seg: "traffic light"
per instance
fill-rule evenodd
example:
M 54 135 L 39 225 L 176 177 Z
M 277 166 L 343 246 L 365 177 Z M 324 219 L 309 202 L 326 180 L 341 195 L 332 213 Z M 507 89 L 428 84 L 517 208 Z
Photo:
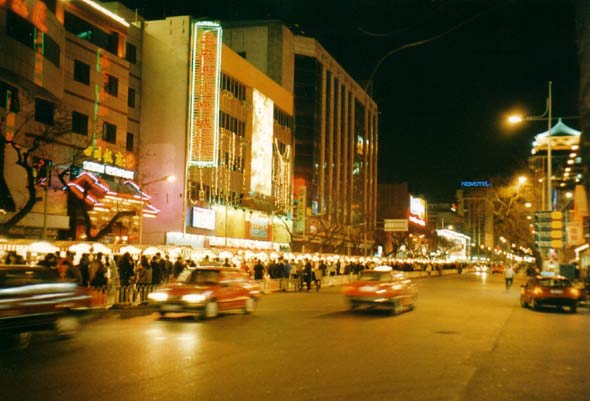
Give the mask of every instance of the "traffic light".
M 47 159 L 37 157 L 33 157 L 32 161 L 33 173 L 36 184 L 40 186 L 47 187 L 51 186 L 51 171 L 52 161 Z

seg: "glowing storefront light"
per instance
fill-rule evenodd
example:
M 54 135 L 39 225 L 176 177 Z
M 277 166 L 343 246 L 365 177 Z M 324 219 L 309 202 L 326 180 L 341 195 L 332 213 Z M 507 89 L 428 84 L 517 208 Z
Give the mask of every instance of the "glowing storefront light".
M 273 101 L 260 92 L 255 89 L 253 91 L 253 106 L 254 104 L 251 158 L 251 181 L 250 190 L 253 192 L 270 196 L 272 183 L 273 127 Z
M 221 58 L 221 43 L 222 30 L 219 24 L 212 22 L 199 21 L 194 23 L 193 27 L 190 75 L 190 148 L 190 165 L 202 167 L 216 167 L 218 163 L 219 129 L 219 89 Z

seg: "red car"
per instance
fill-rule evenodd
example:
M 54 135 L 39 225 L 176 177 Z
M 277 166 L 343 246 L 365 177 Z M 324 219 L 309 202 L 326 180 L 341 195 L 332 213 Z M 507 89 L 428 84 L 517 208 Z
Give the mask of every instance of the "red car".
M 87 288 L 80 287 L 76 283 L 58 280 L 57 271 L 46 267 L 21 265 L 0 265 L 0 337 L 7 338 L 11 341 L 16 338 L 18 348 L 24 348 L 28 346 L 33 331 L 48 330 L 53 330 L 61 337 L 67 337 L 73 335 L 80 326 L 80 318 L 91 309 L 91 297 Z
M 214 318 L 221 312 L 238 309 L 246 313 L 253 313 L 260 291 L 258 285 L 250 280 L 248 275 L 240 270 L 221 267 L 200 267 L 198 268 L 185 270 L 174 283 L 170 283 L 149 294 L 148 298 L 150 305 L 156 308 L 163 317 L 167 312 L 182 313 L 194 313 L 204 319 Z
M 567 307 L 571 313 L 575 313 L 579 302 L 581 294 L 579 289 L 573 286 L 571 282 L 565 277 L 557 275 L 539 275 L 527 281 L 527 284 L 522 286 L 520 301 L 522 307 L 529 307 L 532 309 L 537 309 L 543 306 Z
M 406 310 L 410 310 L 414 309 L 418 296 L 418 292 L 416 286 L 400 272 L 393 272 L 389 266 L 381 266 L 371 270 L 365 270 L 361 272 L 357 280 L 343 287 L 343 293 L 352 311 L 362 306 L 369 308 L 385 308 L 394 314 L 398 314 Z

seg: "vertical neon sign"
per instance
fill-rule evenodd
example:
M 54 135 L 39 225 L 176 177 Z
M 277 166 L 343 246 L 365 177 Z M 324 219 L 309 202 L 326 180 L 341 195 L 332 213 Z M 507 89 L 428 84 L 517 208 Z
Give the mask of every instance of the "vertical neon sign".
M 218 23 L 200 21 L 193 23 L 190 79 L 189 136 L 190 165 L 202 167 L 216 167 L 218 163 L 219 129 L 219 88 L 221 61 L 221 41 L 222 29 Z
M 254 105 L 251 153 L 251 180 L 250 191 L 270 196 L 272 194 L 273 146 L 273 101 L 254 88 L 253 95 L 253 107 Z

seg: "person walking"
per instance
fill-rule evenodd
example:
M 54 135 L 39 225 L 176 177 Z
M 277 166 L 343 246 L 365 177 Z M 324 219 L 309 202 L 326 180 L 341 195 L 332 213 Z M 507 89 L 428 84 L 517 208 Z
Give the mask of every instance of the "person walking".
M 512 285 L 513 280 L 515 273 L 511 265 L 508 265 L 504 270 L 504 274 L 506 289 L 508 291 Z

